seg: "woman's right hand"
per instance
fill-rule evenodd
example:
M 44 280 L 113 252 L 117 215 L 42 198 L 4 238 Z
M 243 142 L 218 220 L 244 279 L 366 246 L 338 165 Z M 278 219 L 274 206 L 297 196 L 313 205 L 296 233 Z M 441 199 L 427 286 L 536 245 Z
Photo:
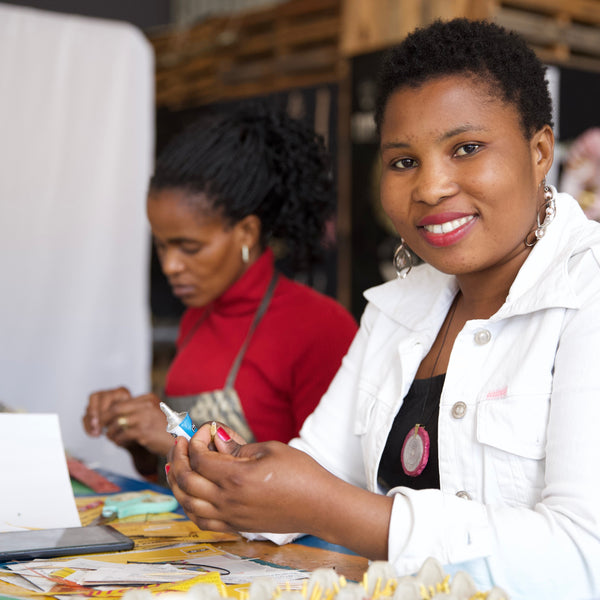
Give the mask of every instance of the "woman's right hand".
M 166 430 L 166 419 L 160 408 L 160 399 L 154 394 L 149 394 L 133 397 L 127 388 L 122 387 L 114 389 L 96 392 L 90 395 L 87 409 L 83 419 L 84 428 L 91 435 L 97 437 L 103 433 L 116 444 L 128 449 L 136 445 L 141 446 L 153 454 L 164 455 L 169 451 L 173 444 L 173 438 Z

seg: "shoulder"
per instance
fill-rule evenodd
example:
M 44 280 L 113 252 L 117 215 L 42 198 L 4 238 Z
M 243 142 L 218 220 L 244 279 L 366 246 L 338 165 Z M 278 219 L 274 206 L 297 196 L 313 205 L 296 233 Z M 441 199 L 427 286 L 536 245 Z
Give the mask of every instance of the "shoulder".
M 512 285 L 505 303 L 495 316 L 502 318 L 518 314 L 525 314 L 549 308 L 560 307 L 570 309 L 580 309 L 588 298 L 600 290 L 599 264 L 600 248 L 600 224 L 589 220 L 573 198 L 565 194 L 558 194 L 556 198 L 556 216 L 544 235 L 534 246 L 521 267 Z
M 562 204 L 558 206 L 567 212 L 565 222 L 560 231 L 559 249 L 558 265 L 564 264 L 570 285 L 577 296 L 581 299 L 587 296 L 600 294 L 600 223 L 587 218 L 575 200 L 566 194 L 558 194 Z

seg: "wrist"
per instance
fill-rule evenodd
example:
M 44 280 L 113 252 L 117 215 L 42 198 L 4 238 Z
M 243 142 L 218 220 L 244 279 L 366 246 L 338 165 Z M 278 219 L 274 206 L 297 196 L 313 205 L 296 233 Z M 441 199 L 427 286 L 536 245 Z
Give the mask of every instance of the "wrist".
M 321 533 L 314 534 L 330 542 L 344 547 L 373 560 L 386 560 L 388 553 L 389 526 L 393 502 L 392 498 L 371 492 L 342 481 L 346 489 L 341 488 L 335 497 L 330 497 L 329 501 L 334 501 L 329 509 L 331 517 L 325 520 L 325 524 Z

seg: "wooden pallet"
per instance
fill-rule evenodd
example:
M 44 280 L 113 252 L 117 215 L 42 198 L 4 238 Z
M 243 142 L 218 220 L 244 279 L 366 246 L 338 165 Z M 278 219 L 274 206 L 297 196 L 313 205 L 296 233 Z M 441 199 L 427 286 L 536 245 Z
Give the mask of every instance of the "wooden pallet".
M 419 26 L 425 25 L 437 18 L 446 19 L 465 17 L 476 19 L 489 19 L 522 34 L 545 62 L 596 69 L 600 70 L 600 0 L 369 0 L 344 0 L 343 7 L 341 42 L 341 51 L 344 56 L 350 56 L 384 48 L 400 42 L 408 32 Z
M 521 34 L 537 52 L 541 59 L 548 63 L 600 70 L 600 0 L 493 0 L 484 0 L 488 7 L 487 17 L 504 26 Z
M 336 81 L 340 72 L 339 52 L 340 0 L 292 0 L 271 8 L 238 15 L 228 18 L 211 18 L 185 30 L 174 30 L 150 35 L 156 57 L 156 85 L 157 105 L 175 108 L 205 104 L 221 100 L 267 93 L 289 88 Z

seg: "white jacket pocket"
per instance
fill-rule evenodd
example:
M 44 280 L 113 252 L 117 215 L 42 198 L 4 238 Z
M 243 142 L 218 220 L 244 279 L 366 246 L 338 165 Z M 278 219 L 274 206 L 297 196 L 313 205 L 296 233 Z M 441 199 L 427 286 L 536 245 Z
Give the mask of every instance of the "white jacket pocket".
M 501 496 L 510 504 L 522 505 L 531 507 L 539 500 L 544 483 L 547 427 L 550 408 L 550 394 L 511 395 L 501 399 L 486 399 L 477 406 L 477 439 L 483 446 L 484 459 L 496 476 L 495 483 Z

